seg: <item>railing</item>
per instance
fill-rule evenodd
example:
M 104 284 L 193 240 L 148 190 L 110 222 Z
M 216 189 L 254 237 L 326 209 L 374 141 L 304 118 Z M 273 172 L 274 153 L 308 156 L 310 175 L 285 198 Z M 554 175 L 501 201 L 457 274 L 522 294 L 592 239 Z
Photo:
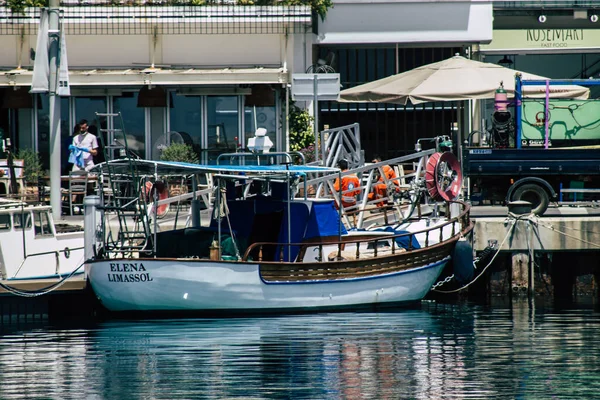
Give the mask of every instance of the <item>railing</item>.
M 67 35 L 152 35 L 197 34 L 270 34 L 303 33 L 312 23 L 312 12 L 309 5 L 270 5 L 252 6 L 236 5 L 232 3 L 213 3 L 203 6 L 194 6 L 183 3 L 148 3 L 144 5 L 119 6 L 103 3 L 96 5 L 81 4 L 77 5 L 61 6 L 61 17 Z M 8 35 L 37 34 L 40 17 L 40 8 L 29 7 L 17 12 L 7 6 L 3 6 L 0 0 L 0 34 Z
M 406 198 L 393 203 L 397 212 L 402 219 L 411 214 L 420 198 L 418 191 L 424 190 L 424 182 L 421 176 L 428 157 L 436 151 L 432 149 L 383 161 L 348 170 L 340 175 L 356 174 L 361 183 L 360 187 L 341 193 L 345 195 L 358 189 L 362 192 L 355 206 L 341 207 L 341 214 L 347 225 L 350 226 L 347 216 L 353 214 L 357 219 L 355 226 L 360 229 L 365 219 L 364 213 L 376 208 L 376 204 L 395 200 L 388 196 L 369 200 L 368 195 L 376 184 L 382 183 L 377 180 L 377 175 L 382 176 L 385 184 L 399 188 L 399 195 L 404 194 Z M 337 174 L 307 179 L 306 184 L 308 190 L 307 197 L 333 197 L 339 203 L 339 194 L 333 189 L 334 181 L 338 178 Z M 396 166 L 411 164 L 411 172 L 405 174 L 403 168 L 393 182 L 387 180 L 382 170 L 383 166 Z M 402 206 L 409 209 L 402 211 Z
M 385 256 L 394 255 L 415 250 L 413 243 L 418 234 L 425 237 L 422 249 L 430 248 L 457 239 L 457 235 L 465 235 L 472 230 L 473 224 L 470 219 L 470 205 L 460 201 L 451 202 L 459 205 L 461 209 L 460 214 L 445 222 L 420 231 L 391 235 L 384 235 L 374 238 L 366 238 L 354 239 L 348 236 L 338 240 L 324 242 L 286 243 L 257 242 L 249 245 L 241 261 L 249 261 L 249 257 L 253 254 L 259 254 L 257 261 L 263 262 L 262 254 L 270 250 L 275 251 L 279 249 L 279 260 L 269 260 L 264 262 L 286 262 L 284 251 L 287 247 L 288 258 L 292 250 L 298 250 L 299 254 L 310 247 L 317 247 L 319 252 L 317 258 L 319 262 L 327 262 L 323 258 L 323 246 L 337 247 L 338 257 L 341 257 L 342 251 L 347 247 L 356 246 L 355 256 L 358 261 L 361 254 L 360 250 L 361 244 L 373 244 L 373 258 L 379 256 L 378 244 L 383 241 L 392 243 L 390 252 L 385 252 Z M 408 238 L 408 248 L 397 246 L 396 240 L 400 238 Z M 444 231 L 447 226 L 452 230 L 448 238 L 444 238 Z M 438 235 L 438 241 L 434 244 L 430 243 L 433 234 Z

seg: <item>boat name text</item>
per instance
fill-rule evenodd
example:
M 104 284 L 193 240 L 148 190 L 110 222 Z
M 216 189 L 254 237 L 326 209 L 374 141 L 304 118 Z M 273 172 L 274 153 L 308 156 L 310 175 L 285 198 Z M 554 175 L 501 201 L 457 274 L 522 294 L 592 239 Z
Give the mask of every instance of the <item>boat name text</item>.
M 110 263 L 110 271 L 113 272 L 108 274 L 108 282 L 126 282 L 130 283 L 137 282 L 148 282 L 153 281 L 149 274 L 146 270 L 142 263 Z M 129 274 L 123 274 L 123 272 L 127 272 Z

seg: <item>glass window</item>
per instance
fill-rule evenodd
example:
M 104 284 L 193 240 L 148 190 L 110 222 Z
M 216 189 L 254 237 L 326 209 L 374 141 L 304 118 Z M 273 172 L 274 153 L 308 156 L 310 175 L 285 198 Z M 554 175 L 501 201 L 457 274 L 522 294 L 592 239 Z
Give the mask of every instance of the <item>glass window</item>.
M 121 112 L 124 127 L 123 128 L 126 134 L 127 144 L 128 148 L 134 152 L 142 158 L 146 158 L 145 149 L 145 108 L 137 107 L 138 97 L 138 92 L 125 92 L 119 97 L 114 97 L 113 104 L 113 109 L 115 113 Z M 119 117 L 114 117 L 114 129 L 121 129 Z M 121 139 L 115 133 L 115 139 Z
M 11 224 L 10 215 L 8 214 L 0 214 L 0 230 L 10 230 L 11 228 Z
M 150 154 L 151 159 L 156 160 L 160 159 L 161 149 L 166 144 L 168 139 L 164 127 L 164 108 L 151 107 L 153 108 L 149 108 L 150 118 L 150 132 L 152 140 L 152 144 Z M 169 139 L 170 137 L 173 135 L 169 135 Z
M 45 235 L 52 235 L 52 230 L 48 213 L 47 210 L 43 212 L 34 212 L 34 227 L 36 236 Z
M 238 96 L 208 96 L 207 101 L 207 115 L 208 125 L 206 149 L 208 153 L 206 159 L 207 163 L 215 162 L 218 155 L 227 152 L 234 152 L 237 148 L 237 144 L 239 136 L 239 123 Z
M 191 96 L 175 95 L 171 97 L 170 120 L 170 131 L 174 131 L 179 133 L 186 144 L 190 144 L 199 156 L 201 156 L 202 142 L 202 119 L 201 96 Z M 158 140 L 165 140 L 153 136 L 153 149 L 159 145 Z M 153 158 L 159 158 L 159 154 L 155 154 L 153 150 Z
M 13 216 L 13 224 L 16 230 L 17 229 L 22 229 L 24 225 L 26 229 L 30 229 L 32 225 L 31 217 L 31 213 L 27 212 L 23 213 L 15 213 Z
M 273 143 L 272 151 L 274 151 L 278 148 L 277 143 L 277 123 L 276 110 L 275 106 L 260 107 L 254 106 L 245 106 L 245 118 L 244 122 L 246 143 L 247 143 L 248 138 L 255 136 L 255 133 L 258 128 L 265 128 L 267 131 L 267 135 Z
M 46 94 L 40 94 L 40 100 L 38 103 L 38 149 L 42 163 L 43 168 L 47 170 L 50 168 L 50 138 L 49 115 L 49 96 Z M 65 97 L 60 97 L 61 131 L 61 175 L 66 175 L 71 168 L 71 164 L 68 163 L 69 152 L 68 147 L 72 141 L 71 135 L 72 131 L 69 120 L 69 99 Z

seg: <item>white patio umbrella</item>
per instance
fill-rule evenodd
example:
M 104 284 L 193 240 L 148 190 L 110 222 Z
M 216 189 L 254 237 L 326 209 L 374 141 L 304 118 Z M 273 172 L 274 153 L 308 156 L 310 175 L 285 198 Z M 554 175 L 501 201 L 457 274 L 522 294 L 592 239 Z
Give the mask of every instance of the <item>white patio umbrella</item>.
M 426 65 L 392 76 L 344 90 L 340 94 L 339 102 L 371 102 L 405 104 L 409 101 L 414 104 L 437 101 L 453 101 L 475 99 L 492 99 L 501 81 L 510 98 L 514 96 L 515 74 L 521 73 L 523 79 L 539 79 L 544 80 L 548 78 L 507 68 L 496 64 L 481 62 L 467 59 L 461 56 L 455 56 L 443 61 Z M 589 98 L 589 89 L 584 87 L 575 85 L 555 86 L 550 85 L 549 98 L 564 98 L 585 99 Z M 546 86 L 523 86 L 524 97 L 535 97 L 542 98 L 546 96 Z

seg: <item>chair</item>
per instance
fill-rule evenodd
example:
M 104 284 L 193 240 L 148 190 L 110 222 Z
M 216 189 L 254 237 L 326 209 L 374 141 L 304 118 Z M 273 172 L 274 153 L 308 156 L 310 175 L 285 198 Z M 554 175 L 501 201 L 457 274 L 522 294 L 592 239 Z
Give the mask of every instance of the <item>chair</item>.
M 69 204 L 69 215 L 73 216 L 75 207 L 79 207 L 82 211 L 83 207 L 83 199 L 87 193 L 89 175 L 87 171 L 73 171 L 69 173 L 68 180 L 68 187 L 61 190 L 63 197 L 63 202 Z

